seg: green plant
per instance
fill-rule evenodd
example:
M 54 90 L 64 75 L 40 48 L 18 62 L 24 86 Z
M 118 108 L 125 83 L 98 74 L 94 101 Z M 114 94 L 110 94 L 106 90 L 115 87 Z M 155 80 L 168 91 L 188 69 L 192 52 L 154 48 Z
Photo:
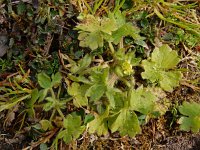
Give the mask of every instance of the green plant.
M 133 88 L 135 84 L 133 76 L 134 74 L 134 66 L 140 66 L 140 58 L 135 57 L 135 52 L 130 49 L 125 49 L 124 46 L 123 37 L 129 35 L 131 26 L 130 24 L 126 24 L 122 18 L 121 21 L 123 32 L 119 31 L 113 32 L 114 40 L 111 38 L 107 40 L 111 53 L 110 60 L 106 61 L 104 59 L 96 60 L 86 55 L 77 63 L 68 56 L 64 54 L 61 55 L 63 59 L 68 61 L 67 69 L 69 70 L 67 81 L 72 84 L 68 84 L 68 92 L 73 98 L 73 102 L 76 107 L 82 107 L 86 106 L 90 109 L 95 112 L 95 118 L 88 123 L 89 133 L 93 133 L 97 132 L 98 135 L 106 135 L 109 129 L 113 132 L 119 131 L 122 136 L 127 135 L 132 137 L 141 132 L 139 117 L 142 114 L 147 122 L 149 117 L 155 117 L 154 114 L 164 114 L 160 110 L 157 101 L 161 99 L 157 98 L 157 94 L 150 90 L 151 88 L 145 88 L 142 86 L 136 89 Z M 150 78 L 156 78 L 156 79 L 151 82 L 157 82 L 161 83 L 161 87 L 167 91 L 172 91 L 174 87 L 178 86 L 178 83 L 181 77 L 180 71 L 168 71 L 176 66 L 179 61 L 177 53 L 171 50 L 166 44 L 161 47 L 155 49 L 150 60 L 143 60 L 142 65 L 146 71 L 142 73 L 143 78 L 153 79 Z M 106 31 L 101 29 L 103 24 L 101 19 L 96 19 L 95 17 L 90 15 L 83 24 L 77 26 L 77 29 L 81 30 L 79 36 L 85 35 L 84 38 L 90 38 L 91 34 L 98 32 L 99 36 L 97 38 L 102 37 L 100 44 L 102 47 L 104 42 L 103 38 L 104 34 L 112 33 L 111 28 Z M 92 42 L 90 43 L 80 44 L 80 46 L 89 47 L 93 50 L 99 47 L 99 43 L 92 46 L 89 44 L 95 44 Z M 159 73 L 157 77 L 154 72 L 147 72 L 153 68 Z M 167 76 L 169 79 L 164 87 L 163 78 Z M 117 85 L 121 80 L 125 87 L 125 89 Z M 97 66 L 93 66 L 92 63 L 97 61 L 101 62 Z M 120 47 L 115 51 L 116 47 L 112 45 L 112 42 Z M 176 76 L 172 82 L 170 76 Z M 87 24 L 89 20 L 93 24 Z M 85 39 L 84 42 L 90 41 Z M 123 18 L 121 14 L 117 14 Z M 140 112 L 139 116 L 136 112 Z M 82 40 L 84 39 L 78 38 Z
M 86 126 L 82 125 L 81 116 L 79 116 L 74 113 L 68 115 L 66 115 L 68 116 L 64 119 L 63 124 L 64 129 L 63 130 L 61 129 L 58 134 L 56 138 L 56 140 L 60 139 L 64 139 L 62 140 L 66 143 L 72 142 L 71 141 L 76 139 L 82 134 L 85 129 L 85 127 Z
M 63 119 L 65 118 L 65 117 L 62 112 L 61 109 L 67 108 L 66 107 L 65 105 L 67 100 L 62 100 L 62 101 L 59 99 L 61 87 L 60 86 L 61 81 L 62 77 L 60 73 L 59 72 L 55 74 L 52 74 L 51 78 L 47 75 L 44 73 L 39 73 L 38 76 L 38 82 L 39 84 L 43 89 L 38 92 L 38 98 L 39 98 L 38 102 L 44 102 L 43 110 L 44 109 L 46 111 L 53 110 L 52 114 L 50 118 L 50 122 L 54 115 L 56 110 Z M 53 88 L 55 87 L 59 87 L 58 92 L 56 95 Z M 49 92 L 51 95 L 50 97 L 48 94 Z M 45 99 L 45 103 L 44 101 Z
M 141 86 L 136 89 L 134 88 L 135 84 L 134 74 L 135 72 L 134 67 L 144 67 L 145 71 L 141 74 L 144 79 L 148 79 L 153 83 L 158 82 L 161 87 L 166 91 L 173 91 L 173 88 L 178 86 L 181 76 L 181 71 L 171 71 L 178 64 L 179 60 L 177 52 L 171 50 L 171 49 L 167 44 L 153 50 L 151 58 L 147 60 L 143 60 L 141 65 L 141 58 L 135 56 L 135 51 L 130 48 L 125 48 L 124 37 L 130 36 L 134 39 L 135 43 L 145 47 L 144 39 L 139 34 L 139 30 L 130 23 L 127 23 L 125 17 L 125 13 L 118 11 L 108 14 L 108 17 L 96 17 L 92 15 L 86 15 L 82 22 L 75 27 L 79 32 L 80 47 L 88 47 L 93 51 L 96 49 L 107 45 L 111 53 L 105 52 L 105 55 L 110 59 L 106 60 L 100 56 L 99 59 L 92 57 L 92 54 L 87 54 L 81 58 L 78 62 L 75 62 L 69 55 L 61 54 L 62 62 L 67 61 L 65 66 L 68 71 L 68 75 L 65 79 L 68 85 L 67 90 L 73 101 L 74 106 L 78 108 L 88 107 L 86 108 L 95 114 L 89 114 L 95 117 L 87 123 L 89 133 L 96 133 L 99 135 L 107 135 L 109 129 L 113 132 L 119 131 L 120 135 L 123 136 L 128 135 L 132 137 L 141 132 L 140 126 L 141 122 L 140 117 L 143 116 L 145 124 L 149 118 L 158 116 L 165 113 L 161 108 L 163 107 L 158 103 L 166 98 L 159 98 L 157 91 L 153 91 L 150 86 L 146 87 Z
M 158 82 L 161 87 L 162 88 L 166 91 L 170 91 L 169 92 L 173 91 L 173 88 L 178 86 L 179 82 L 181 78 L 181 72 L 179 71 L 174 71 L 170 70 L 172 69 L 178 64 L 180 60 L 176 51 L 172 51 L 172 50 L 168 45 L 164 45 L 159 48 L 156 48 L 153 52 L 150 59 L 148 60 L 144 60 L 142 61 L 142 65 L 144 68 L 145 72 L 142 73 L 143 80 L 144 79 L 149 79 L 152 83 Z
M 5 80 L 4 80 L 2 85 L 0 85 L 0 112 L 3 113 L 7 114 L 7 115 L 4 121 L 4 126 L 10 126 L 16 118 L 20 118 L 18 123 L 17 124 L 19 124 L 18 129 L 20 131 L 23 126 L 25 121 L 25 117 L 28 115 L 30 117 L 35 118 L 35 111 L 34 104 L 36 103 L 38 90 L 35 87 L 29 77 L 29 72 L 25 73 L 19 64 L 21 71 L 18 72 L 18 74 L 14 74 L 13 76 L 9 77 Z M 23 106 L 25 108 L 21 111 L 19 108 Z M 19 112 L 18 116 L 17 112 Z M 13 125 L 15 127 L 16 124 Z
M 142 126 L 148 123 L 150 119 L 157 118 L 149 123 L 152 123 L 157 120 L 161 121 L 170 119 L 170 128 L 176 122 L 180 112 L 181 116 L 178 122 L 181 130 L 199 132 L 199 104 L 185 102 L 178 108 L 179 99 L 174 102 L 174 97 L 179 91 L 179 84 L 190 87 L 194 92 L 198 91 L 198 71 L 199 61 L 197 56 L 199 31 L 198 16 L 194 9 L 198 7 L 198 3 L 176 2 L 172 3 L 161 0 L 152 1 L 114 0 L 110 1 L 106 0 L 77 0 L 68 2 L 61 0 L 45 0 L 39 3 L 35 0 L 33 4 L 20 1 L 2 1 L 6 4 L 1 4 L 0 16 L 1 27 L 15 32 L 17 34 L 9 33 L 9 48 L 7 54 L 8 61 L 4 56 L 0 60 L 0 73 L 4 73 L 0 79 L 0 106 L 1 118 L 4 122 L 4 127 L 8 127 L 16 120 L 13 129 L 17 129 L 23 133 L 27 131 L 32 142 L 29 148 L 34 149 L 38 146 L 42 149 L 49 149 L 47 145 L 51 145 L 51 149 L 65 149 L 65 144 L 70 145 L 85 142 L 85 131 L 92 135 L 104 136 L 118 132 L 120 136 L 134 137 L 142 132 Z M 190 68 L 194 69 L 195 80 L 189 81 L 185 74 L 189 74 Z M 164 115 L 168 110 L 172 116 Z M 14 75 L 11 71 L 18 71 Z M 28 69 L 26 73 L 22 68 Z M 188 69 L 183 69 L 185 64 Z M 78 18 L 76 12 L 80 12 Z M 23 65 L 15 68 L 19 64 Z
M 130 22 L 126 22 L 125 13 L 121 13 L 120 11 L 116 11 L 118 12 L 108 14 L 108 17 L 102 17 L 104 18 L 96 17 L 94 16 L 89 14 L 83 19 L 82 23 L 78 24 L 75 28 L 79 30 L 79 34 L 78 38 L 80 41 L 80 46 L 84 47 L 88 47 L 92 50 L 94 50 L 98 48 L 99 47 L 103 47 L 105 39 L 110 45 L 112 41 L 114 44 L 118 44 L 123 37 L 127 36 L 131 36 L 135 41 L 135 43 L 143 46 L 146 47 L 146 45 L 144 41 L 143 42 L 144 38 L 139 35 L 139 29 L 131 24 Z
M 6 72 L 6 71 L 11 69 L 13 64 L 13 63 L 8 60 L 6 60 L 0 59 L 0 72 L 2 73 Z
M 200 33 L 195 29 L 199 29 L 200 27 L 199 25 L 191 22 L 184 18 L 185 12 L 184 10 L 189 8 L 193 8 L 197 7 L 196 3 L 193 3 L 186 5 L 183 6 L 177 3 L 178 4 L 174 4 L 166 2 L 165 2 L 162 0 L 157 0 L 161 3 L 158 3 L 153 6 L 154 10 L 154 12 L 160 19 L 175 25 L 188 31 L 193 33 L 195 36 L 200 37 Z M 195 15 L 191 13 L 190 15 Z M 165 10 L 168 9 L 168 11 Z M 160 13 L 162 12 L 163 14 Z M 168 13 L 170 12 L 171 14 Z M 178 13 L 173 13 L 176 12 Z
M 192 103 L 186 102 L 182 102 L 184 103 L 180 106 L 179 107 L 179 112 L 184 116 L 180 116 L 182 117 L 178 120 L 178 122 L 180 125 L 180 129 L 186 131 L 190 131 L 190 130 L 197 133 L 198 131 L 199 133 L 200 127 L 200 104 L 199 104 L 195 102 L 190 102 Z
M 118 54 L 114 55 L 116 63 L 113 62 L 113 67 L 105 66 L 101 65 L 88 68 L 81 72 L 77 71 L 73 71 L 75 62 L 71 60 L 68 56 L 64 55 L 62 57 L 68 60 L 71 73 L 68 73 L 67 83 L 70 83 L 67 88 L 68 93 L 73 101 L 74 107 L 82 107 L 87 106 L 87 110 L 88 109 L 95 112 L 95 118 L 88 123 L 89 133 L 93 133 L 97 132 L 99 136 L 107 134 L 109 128 L 113 132 L 119 131 L 122 136 L 127 135 L 127 134 L 132 137 L 141 131 L 139 121 L 138 117 L 135 112 L 139 112 L 144 115 L 146 119 L 149 117 L 153 117 L 156 112 L 159 114 L 159 110 L 156 102 L 160 99 L 152 93 L 148 88 L 141 87 L 136 90 L 133 89 L 134 82 L 132 83 L 128 83 L 128 80 L 134 72 L 132 66 L 130 67 L 131 75 L 124 70 L 121 77 L 114 73 L 116 72 L 115 67 L 121 64 L 120 61 L 123 62 L 124 59 L 133 65 L 135 64 L 139 64 L 140 59 L 134 58 L 134 53 L 130 52 L 126 53 L 122 52 L 123 59 L 120 59 Z M 120 88 L 115 84 L 121 80 L 125 83 L 126 88 L 124 89 Z M 77 69 L 82 68 L 86 56 L 84 56 L 83 59 L 78 62 Z

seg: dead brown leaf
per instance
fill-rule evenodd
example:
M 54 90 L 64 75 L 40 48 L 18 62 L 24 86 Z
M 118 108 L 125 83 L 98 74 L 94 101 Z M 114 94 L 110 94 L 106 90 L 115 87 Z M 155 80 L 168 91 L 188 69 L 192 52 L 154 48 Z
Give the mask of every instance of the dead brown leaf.
M 4 127 L 8 127 L 12 125 L 12 123 L 15 118 L 15 114 L 19 109 L 19 104 L 18 104 L 14 106 L 14 108 L 9 110 L 6 116 L 6 118 L 4 122 Z

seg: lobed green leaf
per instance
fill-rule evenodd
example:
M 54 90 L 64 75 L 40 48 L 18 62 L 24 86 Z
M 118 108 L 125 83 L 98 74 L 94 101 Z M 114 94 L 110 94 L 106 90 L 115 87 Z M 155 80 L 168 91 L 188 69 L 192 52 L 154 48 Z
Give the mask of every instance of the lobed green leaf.
M 98 115 L 94 117 L 96 118 L 92 121 L 88 123 L 89 131 L 89 133 L 93 133 L 98 132 L 96 133 L 100 136 L 101 135 L 106 135 L 108 132 L 108 127 L 107 120 L 109 113 L 109 108 L 106 108 L 105 112 L 101 115 Z
M 148 79 L 153 83 L 158 82 L 161 87 L 162 88 L 166 91 L 170 92 L 173 91 L 173 88 L 178 86 L 182 75 L 180 71 L 174 71 L 170 70 L 172 69 L 177 65 L 180 60 L 178 57 L 178 56 L 177 52 L 173 51 L 168 45 L 164 45 L 159 48 L 155 48 L 150 59 L 148 60 L 143 60 L 142 62 L 142 66 L 143 66 L 145 71 L 141 74 L 143 79 Z
M 77 107 L 85 106 L 88 105 L 88 100 L 86 96 L 86 90 L 89 88 L 85 85 L 79 85 L 78 83 L 74 82 L 73 82 L 71 86 L 69 86 L 67 90 L 68 90 L 69 95 L 73 96 L 74 99 L 73 100 L 74 105 Z
M 136 90 L 132 90 L 131 92 L 130 101 L 130 105 L 131 109 L 139 112 L 143 114 L 147 114 L 153 112 L 155 104 L 156 98 L 150 91 L 146 91 L 146 90 L 142 88 L 144 87 L 140 87 Z
M 65 129 L 59 132 L 59 133 L 57 137 L 59 139 L 61 139 L 62 138 L 66 144 L 71 142 L 71 141 L 76 139 L 82 134 L 85 129 L 85 126 L 84 125 L 80 125 L 82 124 L 81 117 L 76 115 L 77 114 L 69 114 L 63 122 L 63 125 Z
M 121 136 L 130 135 L 128 136 L 133 137 L 137 134 L 141 132 L 141 131 L 138 119 L 136 114 L 132 111 L 128 109 L 125 108 L 123 109 L 118 113 L 120 114 L 115 115 L 112 119 L 111 117 L 110 128 L 112 132 L 119 131 L 119 132 Z
M 184 103 L 180 106 L 179 107 L 179 111 L 183 116 L 178 121 L 178 122 L 180 125 L 180 129 L 186 131 L 190 131 L 190 130 L 194 132 L 199 132 L 200 128 L 200 104 L 199 104 L 195 102 L 190 103 L 188 102 L 182 102 Z

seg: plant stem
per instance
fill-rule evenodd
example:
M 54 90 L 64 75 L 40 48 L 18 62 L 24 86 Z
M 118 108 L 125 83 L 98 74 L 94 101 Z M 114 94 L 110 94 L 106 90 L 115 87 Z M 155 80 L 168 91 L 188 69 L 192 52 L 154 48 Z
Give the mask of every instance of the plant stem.
M 56 98 L 55 94 L 52 88 L 50 88 L 51 96 L 52 94 L 53 99 L 57 99 Z
M 61 108 L 56 108 L 56 109 L 61 117 L 62 117 L 63 121 L 65 118 L 65 117 L 61 110 L 59 109 Z
M 65 119 L 65 118 L 62 112 L 59 107 L 56 107 L 56 109 L 61 117 L 63 118 L 61 119 Z M 56 97 L 54 92 L 52 88 L 50 88 L 50 91 L 53 99 L 56 101 Z M 52 119 L 55 113 L 54 110 L 53 112 L 50 119 Z M 59 97 L 59 93 L 60 93 L 59 91 L 58 95 Z
M 59 87 L 57 95 L 57 99 L 59 99 L 60 94 L 61 90 L 61 86 L 59 84 Z
M 119 45 L 119 49 L 120 49 L 124 48 L 123 43 L 123 38 L 121 38 Z
M 109 47 L 112 53 L 113 55 L 115 51 L 113 46 L 111 42 L 109 42 Z
M 50 118 L 50 122 L 51 122 L 55 114 L 56 110 L 54 108 Z
M 21 130 L 23 126 L 25 121 L 26 113 L 23 115 L 22 121 L 20 125 L 19 132 Z

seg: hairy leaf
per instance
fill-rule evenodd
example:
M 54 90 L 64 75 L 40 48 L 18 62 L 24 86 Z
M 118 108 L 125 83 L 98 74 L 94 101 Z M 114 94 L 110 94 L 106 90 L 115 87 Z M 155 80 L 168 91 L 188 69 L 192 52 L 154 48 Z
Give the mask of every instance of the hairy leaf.
M 99 68 L 101 69 L 93 70 L 93 72 L 91 74 L 90 78 L 93 83 L 103 84 L 107 84 L 107 82 L 109 75 L 109 68 L 104 68 L 106 69 Z
M 190 131 L 190 130 L 194 132 L 199 132 L 200 128 L 200 104 L 199 104 L 195 102 L 190 103 L 186 102 L 185 102 L 180 106 L 179 107 L 179 112 L 183 115 L 185 115 L 179 119 L 178 123 L 181 124 L 180 127 L 181 130 Z
M 111 13 L 109 13 L 108 17 L 98 18 L 100 17 L 95 17 L 91 15 L 87 15 L 84 21 L 85 22 L 83 22 L 76 26 L 76 29 L 80 30 L 79 33 L 78 39 L 80 40 L 80 46 L 84 47 L 88 47 L 92 50 L 94 50 L 98 48 L 99 47 L 103 47 L 103 42 L 104 40 L 118 44 L 122 38 L 126 36 L 130 36 L 134 39 L 136 43 L 142 46 L 147 47 L 146 43 L 144 42 L 144 38 L 139 35 L 139 29 L 134 26 L 130 23 L 126 23 L 125 16 L 125 14 L 120 12 L 121 11 L 117 11 L 115 14 Z
M 86 95 L 86 96 L 90 97 L 92 101 L 96 101 L 100 99 L 103 96 L 107 89 L 107 82 L 109 74 L 109 70 L 107 67 L 106 69 L 94 70 L 91 75 L 90 78 L 92 82 L 92 83 L 91 87 L 87 90 Z
M 126 36 L 130 36 L 134 39 L 137 40 L 141 40 L 145 39 L 143 38 L 139 35 L 139 32 L 140 30 L 132 25 L 131 23 L 126 23 L 117 30 L 113 32 L 112 36 L 113 40 L 112 41 L 116 44 L 118 44 L 120 42 L 121 38 Z
M 149 79 L 152 83 L 158 82 L 161 87 L 162 88 L 166 91 L 172 92 L 173 88 L 178 86 L 181 78 L 181 72 L 179 71 L 173 71 L 169 70 L 172 69 L 178 64 L 179 60 L 177 52 L 173 51 L 169 46 L 165 45 L 164 45 L 159 48 L 160 49 L 156 48 L 154 50 L 150 59 L 151 60 L 144 60 L 142 61 L 142 65 L 144 68 L 145 72 L 142 73 L 142 78 L 145 79 Z
M 116 115 L 110 120 L 112 120 L 110 124 L 110 128 L 112 132 L 119 131 L 121 136 L 130 135 L 128 136 L 133 137 L 137 134 L 141 132 L 140 125 L 139 127 L 139 122 L 137 116 L 134 112 L 129 110 L 130 109 L 124 108 L 119 112 L 120 113 Z
M 200 115 L 200 104 L 199 104 L 195 102 L 190 103 L 186 102 L 183 102 L 183 105 L 179 106 L 179 109 L 180 113 L 186 116 L 192 117 Z
M 115 19 L 116 21 L 116 23 L 118 28 L 122 26 L 126 23 L 126 13 L 124 12 L 122 12 L 119 10 L 114 13 L 110 13 L 108 14 L 109 18 Z
M 180 59 L 179 60 L 177 52 L 172 50 L 168 45 L 164 45 L 159 48 L 155 48 L 152 54 L 151 59 L 154 62 L 156 62 L 156 67 L 158 68 L 167 69 L 171 69 L 177 65 L 179 63 Z
M 63 123 L 65 130 L 61 131 L 58 135 L 58 139 L 63 139 L 65 143 L 67 143 L 71 142 L 71 141 L 76 139 L 82 134 L 85 129 L 85 126 L 82 125 L 81 117 L 74 114 L 70 114 L 65 118 L 67 119 L 64 119 Z
M 100 31 L 96 31 L 96 32 L 89 33 L 81 32 L 78 37 L 79 41 L 80 39 L 80 44 L 78 44 L 82 47 L 88 47 L 92 50 L 94 50 L 98 48 L 99 47 L 103 47 L 103 37 Z
M 141 87 L 136 90 L 134 90 L 131 92 L 131 96 L 130 101 L 131 109 L 132 109 L 141 113 L 146 114 L 147 114 L 153 111 L 154 109 L 156 98 L 150 91 L 147 91 Z
M 106 93 L 105 93 L 108 99 L 109 103 L 112 108 L 115 108 L 116 104 L 116 97 L 117 93 L 121 93 L 121 91 L 120 90 L 116 88 L 108 87 Z
M 114 31 L 117 29 L 115 20 L 113 19 L 107 18 L 103 18 L 101 21 L 101 29 L 99 29 L 103 32 L 111 35 L 113 30 Z
M 100 28 L 100 20 L 97 16 L 96 18 L 92 15 L 88 14 L 90 15 L 85 16 L 87 17 L 85 18 L 83 23 L 78 24 L 78 26 L 76 26 L 76 28 L 81 30 L 84 31 L 90 32 L 94 32 Z
M 100 19 L 99 17 L 95 17 L 91 15 L 87 15 L 83 23 L 82 23 L 75 27 L 79 30 L 80 30 L 78 38 L 80 40 L 80 44 L 79 45 L 83 47 L 88 47 L 92 50 L 94 50 L 98 48 L 99 47 L 103 47 L 103 40 L 108 37 L 107 36 L 106 34 L 111 35 L 112 31 L 116 30 L 116 25 L 115 20 L 108 18 L 105 17 Z M 105 38 L 104 36 L 105 34 Z
M 180 129 L 186 131 L 190 131 L 190 130 L 197 133 L 198 131 L 199 133 L 200 127 L 200 116 L 195 116 L 197 117 L 181 117 L 178 122 L 180 125 L 181 123 L 180 128 Z
M 78 63 L 73 65 L 72 66 L 70 71 L 73 73 L 80 73 L 87 68 L 90 64 L 92 60 L 90 55 L 86 54 L 88 55 L 86 55 L 81 59 L 80 59 Z
M 55 101 L 57 101 L 55 99 L 51 97 L 47 97 L 46 100 L 48 101 L 44 104 L 43 109 L 46 111 L 48 111 L 55 107 L 56 103 Z
M 95 116 L 95 119 L 93 121 L 89 122 L 88 126 L 89 128 L 89 133 L 93 133 L 98 132 L 96 133 L 100 136 L 101 135 L 106 135 L 108 132 L 108 127 L 107 120 L 109 113 L 109 108 L 106 108 L 105 112 L 103 114 Z
M 102 84 L 95 84 L 91 86 L 87 91 L 86 96 L 90 97 L 92 101 L 96 101 L 100 99 L 102 97 L 106 90 L 106 86 Z
M 53 86 L 57 84 L 60 84 L 61 82 L 62 77 L 60 73 L 58 71 L 55 75 L 54 73 L 51 78 L 52 78 L 52 84 L 51 82 L 52 86 Z
M 179 82 L 181 78 L 181 73 L 178 71 L 163 72 L 165 71 L 159 73 L 162 75 L 162 79 L 161 77 L 159 84 L 160 82 L 160 85 L 164 90 L 169 91 L 171 92 L 173 88 L 173 87 L 177 87 L 179 84 Z
M 68 87 L 68 91 L 69 95 L 73 96 L 74 97 L 73 102 L 76 107 L 86 106 L 88 104 L 88 100 L 86 96 L 85 96 L 87 88 L 85 85 L 79 85 L 78 83 L 74 82 L 73 82 L 71 86 Z

